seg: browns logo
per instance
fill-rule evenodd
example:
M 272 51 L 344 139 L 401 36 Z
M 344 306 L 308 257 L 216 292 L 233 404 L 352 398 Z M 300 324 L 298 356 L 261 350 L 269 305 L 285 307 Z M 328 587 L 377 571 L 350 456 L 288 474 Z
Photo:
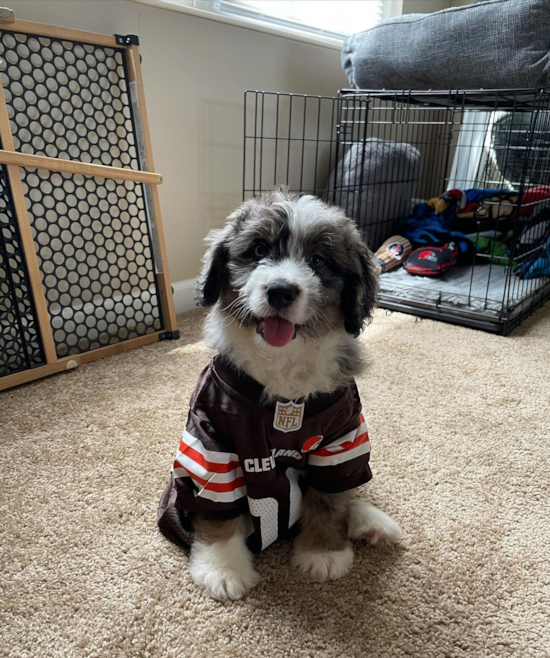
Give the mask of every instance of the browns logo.
M 323 436 L 317 435 L 307 439 L 304 443 L 301 449 L 303 453 L 306 453 L 316 449 L 322 441 Z

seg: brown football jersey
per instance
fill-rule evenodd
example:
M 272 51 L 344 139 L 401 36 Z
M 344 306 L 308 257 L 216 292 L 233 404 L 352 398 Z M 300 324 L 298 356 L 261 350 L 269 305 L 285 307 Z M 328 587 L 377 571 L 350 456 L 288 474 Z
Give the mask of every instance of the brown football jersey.
M 288 535 L 299 519 L 302 497 L 309 484 L 321 492 L 334 493 L 355 488 L 371 479 L 369 437 L 355 382 L 330 394 L 321 394 L 305 400 L 285 401 L 267 401 L 262 385 L 217 355 L 203 371 L 191 398 L 187 424 L 180 441 L 169 482 L 163 494 L 159 508 L 158 523 L 163 533 L 175 542 L 190 545 L 193 540 L 192 513 L 199 513 L 209 518 L 228 519 L 246 513 L 250 521 L 248 543 L 252 550 L 261 550 L 277 539 Z

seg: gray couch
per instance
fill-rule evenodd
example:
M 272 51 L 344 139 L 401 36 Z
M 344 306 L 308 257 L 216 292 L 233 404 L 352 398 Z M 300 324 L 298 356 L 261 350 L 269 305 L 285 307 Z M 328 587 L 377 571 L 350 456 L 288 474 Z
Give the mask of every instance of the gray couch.
M 489 0 L 485 2 L 445 10 L 431 14 L 410 14 L 387 20 L 368 30 L 351 36 L 345 42 L 342 53 L 342 64 L 352 87 L 363 89 L 479 89 L 542 88 L 550 85 L 550 0 Z

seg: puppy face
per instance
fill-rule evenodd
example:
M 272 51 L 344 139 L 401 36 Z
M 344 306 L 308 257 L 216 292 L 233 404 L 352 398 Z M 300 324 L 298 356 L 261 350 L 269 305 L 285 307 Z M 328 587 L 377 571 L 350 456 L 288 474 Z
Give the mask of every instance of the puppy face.
M 230 317 L 245 331 L 255 330 L 257 343 L 282 349 L 298 336 L 314 341 L 337 327 L 344 327 L 349 334 L 357 335 L 371 314 L 376 295 L 376 278 L 372 270 L 370 254 L 353 224 L 340 209 L 328 206 L 315 197 L 294 195 L 284 191 L 278 191 L 247 201 L 230 216 L 226 227 L 211 234 L 209 248 L 199 283 L 199 304 L 209 306 L 219 303 L 223 314 Z

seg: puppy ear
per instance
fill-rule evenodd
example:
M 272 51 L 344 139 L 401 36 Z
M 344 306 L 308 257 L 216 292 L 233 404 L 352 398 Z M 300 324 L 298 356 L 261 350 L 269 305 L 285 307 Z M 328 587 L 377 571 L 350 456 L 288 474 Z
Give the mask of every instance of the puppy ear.
M 346 273 L 342 301 L 342 307 L 344 314 L 344 324 L 346 331 L 354 336 L 358 336 L 361 332 L 366 321 L 370 321 L 375 304 L 378 286 L 378 278 L 375 272 L 370 251 L 367 246 L 361 239 L 358 233 L 354 229 L 351 266 Z
M 229 245 L 242 224 L 247 219 L 250 212 L 252 201 L 247 201 L 228 217 L 228 222 L 224 228 L 211 231 L 206 238 L 206 242 L 209 246 L 203 259 L 203 266 L 197 284 L 195 300 L 198 306 L 211 306 L 216 303 L 229 281 L 229 274 L 227 265 L 229 260 Z
M 232 226 L 228 225 L 223 229 L 212 230 L 207 237 L 207 242 L 209 245 L 203 260 L 203 266 L 198 280 L 195 300 L 198 306 L 211 306 L 216 303 L 221 293 L 228 276 L 227 268 L 227 264 L 229 256 L 228 243 L 232 230 Z

